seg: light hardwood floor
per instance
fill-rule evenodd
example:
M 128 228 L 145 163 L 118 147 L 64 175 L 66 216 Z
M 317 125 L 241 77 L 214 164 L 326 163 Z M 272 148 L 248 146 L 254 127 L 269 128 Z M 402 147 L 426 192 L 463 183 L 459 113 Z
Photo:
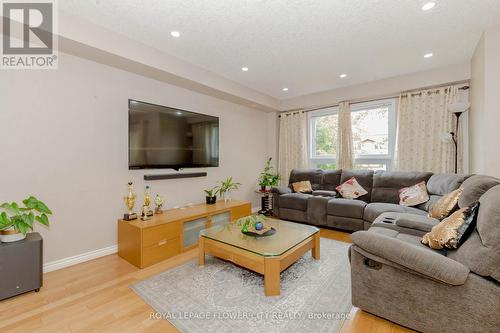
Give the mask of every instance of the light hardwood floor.
M 152 309 L 127 286 L 135 282 L 197 258 L 197 248 L 187 252 L 153 266 L 140 270 L 115 255 L 108 256 L 49 273 L 44 275 L 44 285 L 39 293 L 32 292 L 0 302 L 0 332 L 4 333 L 17 332 L 21 333 L 90 332 L 178 332 L 167 320 L 150 319 Z M 355 308 L 353 308 L 349 319 L 343 325 L 341 333 L 360 332 L 364 333 L 375 332 L 413 332 L 405 328 Z M 351 242 L 349 233 L 323 229 L 320 236 L 346 242 Z

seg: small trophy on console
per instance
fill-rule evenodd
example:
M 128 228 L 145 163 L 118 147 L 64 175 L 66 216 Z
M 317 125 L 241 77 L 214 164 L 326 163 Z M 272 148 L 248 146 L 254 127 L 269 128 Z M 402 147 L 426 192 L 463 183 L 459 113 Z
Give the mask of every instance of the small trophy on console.
M 155 205 L 155 209 L 154 213 L 157 214 L 162 214 L 163 212 L 162 208 L 165 202 L 163 198 L 160 195 L 156 194 L 154 200 Z
M 144 202 L 142 210 L 141 219 L 143 220 L 147 220 L 151 219 L 151 216 L 153 216 L 153 212 L 150 208 L 151 200 L 150 190 L 149 186 L 146 186 L 145 192 L 144 195 Z
M 130 180 L 130 182 L 128 182 L 128 192 L 127 196 L 124 197 L 124 201 L 126 206 L 128 209 L 128 213 L 124 214 L 124 220 L 128 221 L 132 220 L 137 219 L 137 214 L 133 212 L 134 205 L 135 203 L 136 195 L 133 190 L 133 184 Z

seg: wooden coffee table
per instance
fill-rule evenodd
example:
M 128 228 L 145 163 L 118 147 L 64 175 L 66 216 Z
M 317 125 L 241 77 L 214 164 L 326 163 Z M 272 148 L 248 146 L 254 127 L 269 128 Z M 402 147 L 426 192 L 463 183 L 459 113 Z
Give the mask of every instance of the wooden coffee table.
M 311 250 L 313 258 L 320 260 L 320 242 L 319 229 L 315 227 L 301 224 L 274 219 L 268 219 L 266 223 L 277 230 L 276 234 L 265 237 L 255 237 L 244 235 L 241 231 L 241 226 L 231 223 L 221 226 L 215 226 L 201 231 L 199 242 L 199 264 L 204 266 L 206 253 L 222 259 L 264 275 L 265 296 L 280 296 L 280 273 L 298 260 L 302 255 Z

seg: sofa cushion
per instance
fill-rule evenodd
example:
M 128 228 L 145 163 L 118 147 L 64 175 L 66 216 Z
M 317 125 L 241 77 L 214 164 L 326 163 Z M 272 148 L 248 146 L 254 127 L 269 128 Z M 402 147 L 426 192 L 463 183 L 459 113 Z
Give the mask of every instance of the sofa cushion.
M 340 182 L 342 171 L 343 170 L 324 170 L 323 173 L 323 180 L 320 189 L 330 191 L 335 191 L 335 189 L 339 184 L 340 186 Z
M 374 172 L 371 170 L 361 170 L 349 171 L 343 170 L 342 173 L 340 183 L 343 183 L 353 177 L 356 178 L 357 181 L 368 193 L 358 198 L 358 199 L 366 202 L 370 202 L 371 195 L 372 191 L 373 181 L 373 176 Z
M 442 196 L 447 194 L 459 188 L 466 179 L 470 177 L 470 175 L 466 175 L 460 174 L 461 175 L 453 174 L 434 174 L 428 179 L 427 185 L 428 193 L 432 195 L 438 195 Z
M 323 176 L 323 171 L 320 169 L 293 169 L 290 174 L 289 180 L 289 184 L 297 182 L 306 181 L 310 181 L 313 190 L 319 190 L 321 185 Z
M 280 196 L 279 202 L 280 200 L 280 209 L 283 208 L 305 211 L 307 210 L 307 206 L 308 198 L 312 195 L 300 193 L 291 193 Z
M 482 195 L 492 188 L 500 184 L 500 180 L 496 178 L 488 176 L 482 175 L 474 175 L 465 180 L 461 186 L 464 190 L 459 199 L 458 204 L 460 208 L 467 207 L 471 205 L 480 199 Z
M 459 249 L 449 255 L 451 257 L 469 267 L 475 273 L 484 276 L 490 276 L 500 282 L 500 190 L 500 186 L 495 186 L 485 193 L 479 200 L 480 204 L 477 220 L 477 228 Z
M 385 212 L 389 212 L 408 213 L 420 215 L 425 216 L 427 212 L 417 208 L 411 207 L 407 207 L 396 204 L 388 203 L 369 203 L 365 208 L 364 212 L 363 219 L 368 222 L 372 222 L 381 214 Z
M 371 201 L 372 202 L 399 203 L 399 190 L 405 187 L 412 186 L 423 181 L 427 182 L 433 173 L 426 172 L 395 172 L 377 171 L 373 176 L 373 187 Z
M 330 215 L 362 219 L 363 217 L 364 209 L 367 204 L 366 202 L 359 200 L 348 199 L 340 198 L 329 199 L 327 206 L 327 214 Z

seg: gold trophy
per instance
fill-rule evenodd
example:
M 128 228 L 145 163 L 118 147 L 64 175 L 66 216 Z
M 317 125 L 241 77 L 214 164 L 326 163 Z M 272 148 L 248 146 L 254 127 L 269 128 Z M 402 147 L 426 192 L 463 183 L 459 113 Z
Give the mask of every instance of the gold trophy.
M 144 195 L 144 202 L 142 210 L 141 219 L 144 220 L 148 220 L 153 216 L 153 212 L 150 208 L 151 200 L 150 190 L 149 186 L 146 186 L 145 192 Z
M 124 220 L 128 221 L 132 220 L 137 219 L 137 214 L 133 212 L 134 205 L 135 203 L 136 195 L 133 191 L 133 184 L 130 180 L 130 182 L 128 182 L 128 192 L 127 196 L 124 197 L 124 201 L 126 206 L 128 209 L 128 213 L 124 214 Z
M 162 208 L 165 202 L 163 198 L 157 194 L 156 194 L 154 199 L 155 207 L 155 214 L 161 214 L 163 213 Z

